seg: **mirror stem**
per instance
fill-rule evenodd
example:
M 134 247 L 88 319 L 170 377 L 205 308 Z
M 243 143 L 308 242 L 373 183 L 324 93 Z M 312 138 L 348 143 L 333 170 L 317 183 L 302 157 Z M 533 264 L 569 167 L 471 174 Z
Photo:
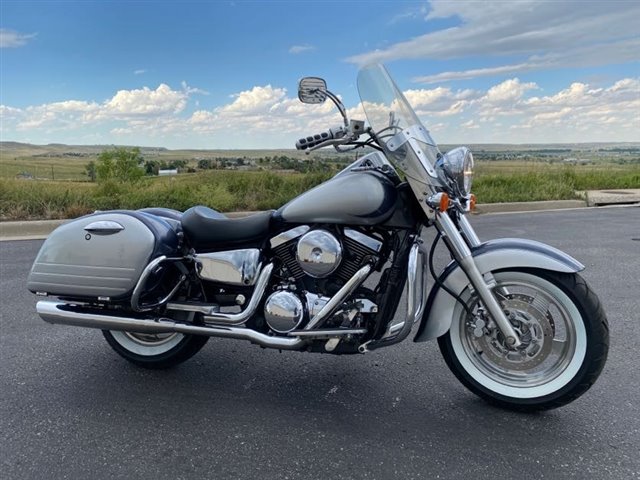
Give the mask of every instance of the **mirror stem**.
M 343 118 L 345 127 L 348 127 L 349 125 L 345 107 L 344 106 L 338 97 L 332 93 L 330 91 L 326 90 L 326 94 L 333 102 L 336 106 L 340 112 Z

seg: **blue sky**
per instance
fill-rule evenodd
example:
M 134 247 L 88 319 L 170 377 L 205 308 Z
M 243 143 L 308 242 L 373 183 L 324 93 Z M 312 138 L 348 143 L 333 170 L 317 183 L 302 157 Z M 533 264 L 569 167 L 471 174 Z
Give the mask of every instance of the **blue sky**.
M 355 82 L 358 66 L 374 61 L 384 62 L 436 139 L 444 143 L 532 143 L 604 141 L 640 141 L 640 38 L 637 25 L 640 14 L 640 1 L 525 1 L 318 2 L 20 1 L 3 0 L 0 4 L 0 138 L 35 143 L 156 145 L 171 148 L 258 148 L 291 147 L 298 137 L 332 126 L 340 119 L 330 105 L 307 107 L 296 102 L 296 80 L 305 75 L 325 76 L 332 90 L 341 95 L 352 116 L 361 116 Z

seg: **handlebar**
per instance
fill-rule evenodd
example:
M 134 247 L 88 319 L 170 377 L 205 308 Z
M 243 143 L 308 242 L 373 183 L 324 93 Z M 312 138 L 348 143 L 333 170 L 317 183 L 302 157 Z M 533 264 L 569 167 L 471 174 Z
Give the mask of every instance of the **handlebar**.
M 309 149 L 328 141 L 335 139 L 339 139 L 343 137 L 347 134 L 347 130 L 342 126 L 338 127 L 332 128 L 324 132 L 299 139 L 296 143 L 296 149 L 300 150 L 304 150 Z

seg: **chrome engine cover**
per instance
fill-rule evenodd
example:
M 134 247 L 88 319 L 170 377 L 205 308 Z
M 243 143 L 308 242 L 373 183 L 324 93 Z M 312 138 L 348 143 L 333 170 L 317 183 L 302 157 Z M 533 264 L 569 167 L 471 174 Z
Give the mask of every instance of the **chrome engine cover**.
M 300 324 L 304 317 L 304 311 L 302 302 L 296 295 L 290 292 L 281 290 L 273 293 L 268 298 L 265 303 L 264 314 L 267 325 L 275 332 L 284 334 L 296 329 Z
M 297 245 L 296 257 L 299 264 L 303 271 L 308 275 L 315 278 L 323 278 L 331 274 L 339 267 L 342 257 L 342 248 L 340 243 L 337 238 L 326 230 L 312 230 L 301 237 Z
M 203 279 L 233 285 L 250 286 L 254 285 L 261 270 L 262 264 L 260 260 L 261 254 L 260 249 L 244 249 L 238 250 L 198 254 L 194 254 L 194 259 L 198 276 Z

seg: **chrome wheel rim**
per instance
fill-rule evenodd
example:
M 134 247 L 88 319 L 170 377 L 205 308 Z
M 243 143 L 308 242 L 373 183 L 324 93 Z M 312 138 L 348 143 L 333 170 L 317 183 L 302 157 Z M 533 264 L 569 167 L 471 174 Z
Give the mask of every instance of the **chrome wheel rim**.
M 133 353 L 143 356 L 154 356 L 164 354 L 179 344 L 184 337 L 182 333 L 165 333 L 153 334 L 132 332 L 116 331 L 111 331 L 112 337 L 124 348 Z
M 508 348 L 497 328 L 487 329 L 479 336 L 476 320 L 470 317 L 461 307 L 457 309 L 457 324 L 451 328 L 452 345 L 460 362 L 467 372 L 481 385 L 503 395 L 521 398 L 529 398 L 547 395 L 560 389 L 574 377 L 582 363 L 586 350 L 586 335 L 582 318 L 571 299 L 555 285 L 539 277 L 521 272 L 502 272 L 495 275 L 498 285 L 496 289 L 502 305 L 510 321 L 520 336 L 522 344 L 518 349 Z M 476 314 L 478 306 L 478 301 L 467 292 L 466 301 Z

